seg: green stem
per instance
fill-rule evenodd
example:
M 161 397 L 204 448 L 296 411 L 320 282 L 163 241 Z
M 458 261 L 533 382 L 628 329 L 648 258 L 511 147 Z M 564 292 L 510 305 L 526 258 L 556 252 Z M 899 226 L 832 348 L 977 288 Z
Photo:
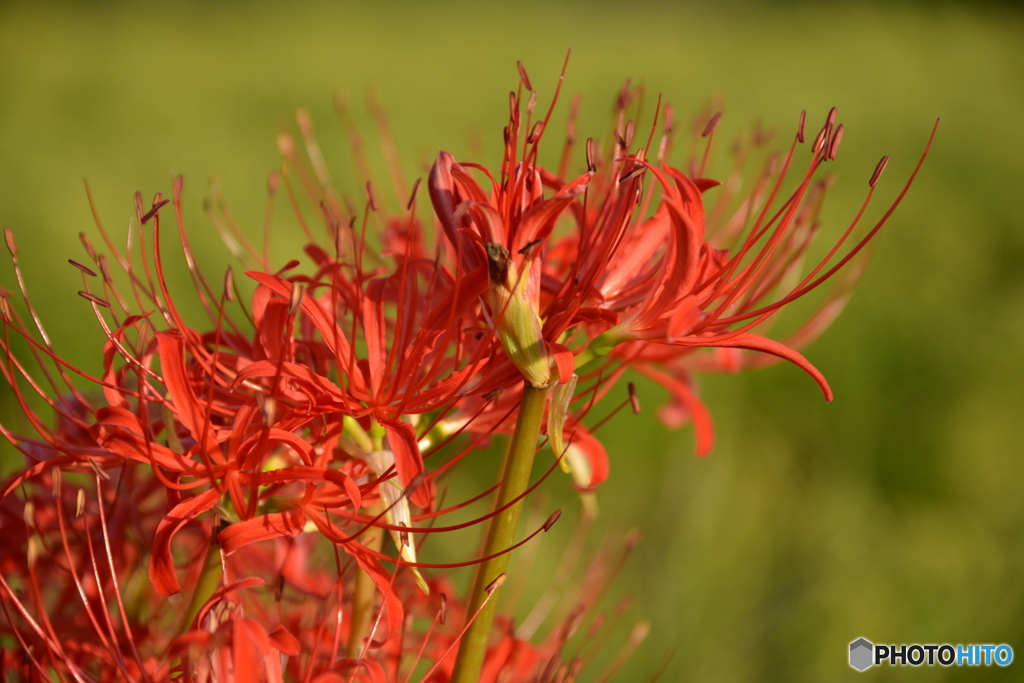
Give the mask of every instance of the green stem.
M 496 507 L 500 509 L 522 495 L 527 490 L 541 425 L 547 390 L 526 385 L 524 389 L 516 424 L 510 445 Z M 488 600 L 461 640 L 454 672 L 450 683 L 475 683 L 481 670 L 498 601 L 495 595 Z M 524 501 L 520 499 L 492 519 L 483 556 L 495 555 L 509 548 L 513 543 Z M 488 597 L 487 588 L 508 567 L 509 553 L 502 553 L 478 566 L 467 614 L 472 617 Z
M 214 540 L 210 545 L 198 583 L 192 596 L 183 628 L 183 632 L 187 632 L 203 606 L 221 586 L 222 570 L 219 544 Z M 203 629 L 201 623 L 198 628 Z
M 373 613 L 373 609 L 376 598 L 377 588 L 370 574 L 360 568 L 357 573 L 352 605 L 352 612 L 349 637 L 346 652 L 348 658 L 353 659 L 360 658 L 364 647 L 364 638 L 369 635 Z M 380 552 L 383 545 L 384 535 L 382 530 L 377 528 L 372 528 L 363 533 L 361 541 L 369 550 Z M 385 510 L 382 502 L 378 501 L 368 508 L 368 514 L 375 517 Z

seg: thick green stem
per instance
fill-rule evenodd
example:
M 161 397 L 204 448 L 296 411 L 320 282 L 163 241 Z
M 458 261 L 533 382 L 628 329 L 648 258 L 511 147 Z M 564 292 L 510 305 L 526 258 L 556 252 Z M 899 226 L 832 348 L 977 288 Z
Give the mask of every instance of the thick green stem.
M 522 495 L 527 490 L 541 425 L 547 390 L 535 388 L 527 385 L 524 389 L 516 425 L 510 445 L 496 507 L 500 509 Z M 461 640 L 456 664 L 451 683 L 476 683 L 482 667 L 488 640 L 499 599 L 495 595 L 486 603 Z M 492 520 L 484 552 L 485 557 L 508 549 L 513 543 L 524 501 L 521 499 L 498 514 Z M 488 597 L 487 588 L 499 575 L 505 572 L 509 561 L 509 553 L 503 553 L 483 563 L 478 567 L 467 613 L 471 618 Z
M 222 571 L 220 551 L 219 545 L 214 541 L 210 545 L 198 583 L 192 595 L 187 614 L 183 627 L 183 632 L 187 632 L 201 609 L 206 603 L 221 586 L 222 578 Z M 201 623 L 200 628 L 205 627 Z
M 350 629 L 346 653 L 348 658 L 355 659 L 361 657 L 364 644 L 364 638 L 369 635 L 373 613 L 373 609 L 377 593 L 377 587 L 369 573 L 359 569 L 357 573 L 352 606 Z M 365 531 L 360 541 L 371 550 L 379 552 L 383 546 L 384 532 L 380 529 L 374 527 Z M 375 516 L 383 513 L 384 505 L 379 501 L 368 508 L 368 514 Z

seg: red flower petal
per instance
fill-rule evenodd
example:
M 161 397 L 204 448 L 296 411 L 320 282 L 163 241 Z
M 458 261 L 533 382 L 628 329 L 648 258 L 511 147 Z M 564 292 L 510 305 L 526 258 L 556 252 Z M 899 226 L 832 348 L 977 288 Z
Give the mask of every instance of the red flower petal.
M 293 537 L 300 533 L 305 523 L 305 514 L 300 510 L 291 510 L 283 512 L 266 514 L 232 524 L 218 533 L 218 541 L 226 554 L 231 554 L 243 546 L 253 543 L 283 536 Z
M 206 407 L 196 396 L 187 375 L 184 358 L 184 339 L 180 332 L 174 331 L 157 332 L 158 350 L 163 378 L 174 407 L 176 417 L 190 432 L 197 443 L 201 443 L 203 452 L 213 458 L 215 462 L 223 463 L 224 461 L 215 437 L 215 429 L 208 419 Z
M 816 381 L 823 392 L 826 400 L 830 402 L 833 400 L 833 394 L 824 376 L 803 355 L 779 342 L 753 333 L 743 333 L 727 339 L 718 341 L 701 339 L 693 345 L 709 347 L 716 347 L 739 348 L 764 352 L 776 356 L 793 363 L 808 373 Z
M 407 488 L 414 478 L 418 475 L 425 472 L 414 429 L 408 423 L 401 421 L 390 421 L 382 423 L 387 433 L 389 445 L 395 460 L 395 465 L 399 480 L 403 488 Z M 423 509 L 430 509 L 433 501 L 432 488 L 430 481 L 425 482 L 408 495 L 411 501 Z
M 179 592 L 181 588 L 176 576 L 170 545 L 175 534 L 188 522 L 204 512 L 214 507 L 221 494 L 216 489 L 211 488 L 174 506 L 158 524 L 153 541 L 153 549 L 149 566 L 149 576 L 157 592 L 164 596 L 169 596 Z

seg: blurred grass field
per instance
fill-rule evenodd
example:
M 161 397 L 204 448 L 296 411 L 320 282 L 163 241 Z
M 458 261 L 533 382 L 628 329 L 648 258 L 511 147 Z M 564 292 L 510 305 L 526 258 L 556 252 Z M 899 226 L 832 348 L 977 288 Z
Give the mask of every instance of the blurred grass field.
M 659 390 L 643 386 L 644 415 L 618 415 L 602 432 L 612 460 L 612 479 L 599 493 L 603 525 L 644 528 L 646 535 L 614 590 L 637 598 L 629 618 L 649 617 L 654 630 L 616 680 L 644 680 L 674 648 L 664 681 L 856 680 L 846 662 L 848 642 L 860 636 L 882 643 L 1009 643 L 1024 657 L 1024 459 L 1024 225 L 1019 204 L 1023 185 L 1024 17 L 997 4 L 974 10 L 957 5 L 835 5 L 826 10 L 799 3 L 641 4 L 418 4 L 387 1 L 370 7 L 308 2 L 288 9 L 268 2 L 182 3 L 160 7 L 110 3 L 0 4 L 0 223 L 14 228 L 32 297 L 62 354 L 95 371 L 102 339 L 66 259 L 82 257 L 77 232 L 95 234 L 81 179 L 88 178 L 107 228 L 122 236 L 135 191 L 169 193 L 171 172 L 186 176 L 186 213 L 202 266 L 217 274 L 230 258 L 201 212 L 208 178 L 216 176 L 233 211 L 255 234 L 261 225 L 267 174 L 279 164 L 274 137 L 299 105 L 310 109 L 338 187 L 353 189 L 354 169 L 331 103 L 336 90 L 347 92 L 358 121 L 369 131 L 364 92 L 379 92 L 409 173 L 418 173 L 442 147 L 463 158 L 477 143 L 484 161 L 495 162 L 517 59 L 524 60 L 543 102 L 550 96 L 567 47 L 573 47 L 564 93 L 583 93 L 580 136 L 605 135 L 612 96 L 626 77 L 641 79 L 685 116 L 720 95 L 726 103 L 723 130 L 733 134 L 757 120 L 789 137 L 803 108 L 816 127 L 833 104 L 847 128 L 825 217 L 837 231 L 856 210 L 878 157 L 892 157 L 873 209 L 876 218 L 914 166 L 936 116 L 943 119 L 932 154 L 904 202 L 881 236 L 872 264 L 843 316 L 805 353 L 830 378 L 837 400 L 826 405 L 808 377 L 788 366 L 702 380 L 701 390 L 715 417 L 719 440 L 711 457 L 696 459 L 691 431 L 667 432 L 654 422 Z M 875 680 L 1014 680 L 1024 661 L 1008 669 L 875 669 Z M 556 528 L 543 547 L 533 583 L 542 587 L 568 530 Z M 278 265 L 298 254 L 299 235 L 274 234 Z M 566 482 L 548 485 L 549 504 L 574 505 Z M 17 288 L 12 269 L 0 265 L 0 286 Z M 0 406 L 4 423 L 19 426 L 12 406 Z

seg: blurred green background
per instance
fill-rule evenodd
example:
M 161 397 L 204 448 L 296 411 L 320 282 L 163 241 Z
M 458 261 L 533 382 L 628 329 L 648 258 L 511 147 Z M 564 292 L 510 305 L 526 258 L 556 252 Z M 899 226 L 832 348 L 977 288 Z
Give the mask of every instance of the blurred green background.
M 692 431 L 666 432 L 653 419 L 660 391 L 642 386 L 645 415 L 620 415 L 601 432 L 612 458 L 612 479 L 599 493 L 603 528 L 643 527 L 647 534 L 612 593 L 636 598 L 627 620 L 647 616 L 654 630 L 617 680 L 646 680 L 668 651 L 677 650 L 662 681 L 944 680 L 1023 679 L 1020 660 L 1009 669 L 881 668 L 860 675 L 847 666 L 847 644 L 861 635 L 877 643 L 1009 643 L 1024 658 L 1024 461 L 1020 456 L 1024 424 L 1024 232 L 1021 217 L 1024 151 L 1024 20 L 1011 5 L 902 4 L 704 3 L 384 3 L 367 4 L 236 2 L 222 4 L 8 3 L 0 5 L 0 223 L 14 227 L 31 292 L 60 350 L 77 363 L 98 369 L 101 337 L 66 258 L 83 256 L 76 233 L 95 234 L 81 182 L 88 177 L 107 227 L 123 236 L 134 191 L 168 193 L 170 173 L 185 173 L 188 217 L 203 266 L 217 274 L 229 258 L 201 212 L 208 176 L 217 176 L 235 215 L 256 234 L 261 224 L 267 174 L 279 164 L 274 137 L 299 105 L 310 108 L 338 186 L 358 191 L 343 134 L 331 107 L 335 90 L 348 92 L 357 120 L 371 133 L 364 103 L 368 86 L 380 93 L 408 169 L 417 174 L 441 147 L 463 158 L 477 138 L 485 162 L 496 161 L 517 59 L 523 60 L 545 103 L 569 45 L 573 50 L 564 92 L 583 94 L 580 136 L 605 135 L 612 96 L 626 77 L 644 80 L 650 92 L 662 92 L 683 118 L 719 95 L 726 103 L 723 131 L 733 134 L 757 120 L 790 136 L 802 108 L 815 126 L 834 104 L 847 128 L 825 217 L 837 231 L 856 210 L 878 157 L 892 157 L 872 215 L 892 199 L 917 159 L 935 117 L 943 117 L 938 139 L 917 181 L 879 240 L 873 262 L 845 313 L 806 354 L 831 380 L 837 400 L 825 405 L 810 379 L 790 366 L 702 379 L 701 390 L 715 417 L 720 441 L 710 458 L 694 458 Z M 571 524 L 545 539 L 533 584 L 545 584 Z M 299 236 L 277 233 L 274 242 L 279 264 L 298 254 Z M 547 506 L 575 504 L 566 481 L 547 485 Z M 0 285 L 17 287 L 10 265 L 3 265 Z M 7 404 L 2 419 L 17 424 Z

